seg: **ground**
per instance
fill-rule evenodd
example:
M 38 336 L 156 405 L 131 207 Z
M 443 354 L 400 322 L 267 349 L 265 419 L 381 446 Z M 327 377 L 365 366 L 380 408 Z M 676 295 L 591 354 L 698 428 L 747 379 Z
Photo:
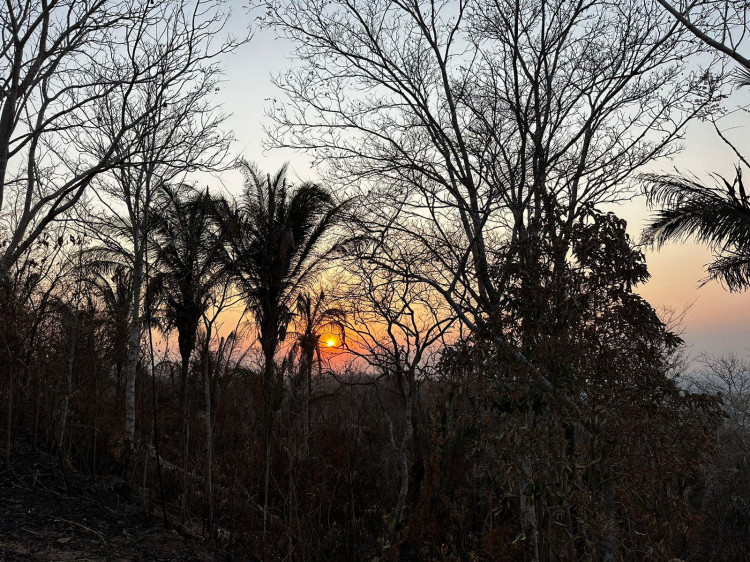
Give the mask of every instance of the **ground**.
M 181 535 L 175 530 L 167 531 L 156 521 L 148 522 L 137 502 L 126 499 L 124 483 L 116 478 L 98 478 L 93 480 L 68 469 L 60 470 L 60 463 L 50 456 L 34 451 L 25 443 L 16 443 L 10 467 L 6 465 L 4 453 L 0 462 L 0 560 L 7 562 L 25 560 L 52 561 L 207 561 L 236 559 L 216 550 L 199 538 Z

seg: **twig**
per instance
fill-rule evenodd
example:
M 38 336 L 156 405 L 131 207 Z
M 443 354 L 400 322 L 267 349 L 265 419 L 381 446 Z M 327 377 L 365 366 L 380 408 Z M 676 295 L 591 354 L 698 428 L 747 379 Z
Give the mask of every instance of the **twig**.
M 101 533 L 94 530 L 79 523 L 60 518 L 53 519 L 57 522 L 64 522 L 75 525 L 91 532 L 97 535 L 106 546 L 106 541 Z

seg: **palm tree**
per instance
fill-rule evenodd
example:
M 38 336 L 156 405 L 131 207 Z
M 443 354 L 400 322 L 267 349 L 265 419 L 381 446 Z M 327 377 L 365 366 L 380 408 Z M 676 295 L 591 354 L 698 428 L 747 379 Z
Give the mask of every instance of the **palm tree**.
M 151 223 L 150 244 L 153 248 L 155 273 L 149 284 L 150 294 L 155 296 L 163 306 L 166 330 L 176 328 L 181 359 L 180 400 L 182 423 L 184 494 L 187 488 L 188 436 L 189 411 L 187 397 L 187 382 L 190 366 L 190 358 L 194 350 L 200 320 L 208 308 L 212 292 L 223 273 L 220 263 L 222 244 L 215 226 L 212 200 L 208 194 L 196 192 L 186 186 L 163 186 L 157 195 L 165 202 L 158 206 L 161 211 L 150 218 Z
M 721 181 L 713 186 L 705 186 L 693 179 L 675 175 L 657 174 L 646 174 L 640 177 L 646 184 L 649 205 L 662 207 L 644 230 L 644 241 L 660 246 L 669 240 L 682 240 L 694 234 L 700 242 L 707 244 L 715 254 L 715 260 L 707 266 L 708 276 L 702 283 L 717 279 L 731 291 L 740 291 L 750 287 L 750 204 L 743 185 L 741 165 L 750 167 L 750 163 L 721 131 L 714 120 L 715 130 L 722 140 L 740 159 L 741 164 L 736 167 L 736 175 L 731 183 L 721 176 L 715 176 Z M 665 9 L 701 41 L 740 64 L 735 75 L 735 83 L 741 88 L 750 87 L 750 60 L 725 44 L 712 39 L 665 0 L 657 0 Z
M 112 356 L 112 363 L 115 367 L 116 385 L 116 394 L 120 396 L 123 370 L 127 359 L 127 342 L 130 320 L 131 307 L 133 295 L 132 270 L 123 264 L 115 265 L 111 275 L 99 268 L 89 268 L 88 282 L 92 288 L 92 293 L 101 301 L 103 314 L 105 319 L 105 336 L 107 340 L 107 346 Z
M 305 418 L 305 442 L 307 442 L 310 430 L 310 422 L 309 409 L 312 392 L 311 385 L 314 358 L 317 357 L 319 373 L 322 373 L 321 345 L 323 341 L 322 335 L 330 334 L 332 339 L 328 339 L 325 344 L 330 346 L 339 344 L 336 340 L 343 342 L 345 336 L 344 323 L 347 314 L 343 309 L 333 306 L 328 306 L 327 295 L 321 290 L 314 296 L 307 291 L 298 295 L 296 303 L 296 313 L 293 321 L 295 329 L 293 333 L 295 340 L 295 348 L 300 352 L 300 370 L 305 377 L 306 385 Z
M 730 291 L 738 291 L 750 287 L 750 200 L 744 188 L 741 169 L 738 165 L 735 179 L 731 182 L 723 178 L 713 186 L 705 186 L 693 179 L 675 175 L 649 174 L 642 176 L 647 186 L 648 204 L 659 208 L 645 229 L 643 235 L 644 241 L 659 247 L 670 240 L 683 240 L 690 236 L 695 236 L 699 242 L 707 244 L 715 255 L 714 261 L 707 266 L 708 276 L 703 282 L 717 280 L 726 285 Z
M 337 204 L 328 190 L 314 183 L 305 182 L 293 187 L 287 179 L 287 166 L 282 167 L 275 175 L 263 174 L 253 164 L 243 161 L 238 165 L 245 178 L 245 188 L 241 201 L 236 206 L 225 202 L 219 209 L 226 249 L 225 263 L 234 276 L 247 306 L 254 315 L 264 360 L 262 379 L 263 394 L 265 446 L 264 537 L 267 519 L 268 481 L 270 466 L 271 417 L 280 402 L 281 384 L 274 385 L 275 366 L 274 359 L 279 343 L 285 339 L 292 306 L 297 296 L 306 286 L 335 247 L 327 241 L 327 236 L 341 214 L 344 204 Z M 272 387 L 278 390 L 272 396 Z

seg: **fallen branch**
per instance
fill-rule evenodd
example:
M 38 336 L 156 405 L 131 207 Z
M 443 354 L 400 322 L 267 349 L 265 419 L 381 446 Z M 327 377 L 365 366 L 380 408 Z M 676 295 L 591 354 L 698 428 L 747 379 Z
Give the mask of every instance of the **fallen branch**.
M 76 522 L 60 518 L 57 518 L 53 521 L 59 522 L 63 522 L 78 526 L 79 527 L 97 535 L 101 539 L 102 543 L 106 545 L 106 541 L 102 534 L 86 526 Z

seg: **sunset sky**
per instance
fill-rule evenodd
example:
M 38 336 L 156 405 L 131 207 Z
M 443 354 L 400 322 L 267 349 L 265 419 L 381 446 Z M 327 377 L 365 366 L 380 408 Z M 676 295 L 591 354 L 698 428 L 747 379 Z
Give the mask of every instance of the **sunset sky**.
M 683 245 L 672 243 L 657 252 L 648 250 L 647 257 L 652 279 L 640 288 L 640 293 L 655 307 L 669 306 L 678 313 L 691 306 L 684 319 L 684 337 L 693 357 L 701 353 L 724 354 L 732 352 L 745 356 L 750 350 L 750 293 L 732 294 L 714 282 L 700 288 L 701 279 L 705 276 L 703 266 L 711 260 L 710 251 L 689 241 Z M 264 152 L 261 145 L 264 137 L 263 125 L 269 122 L 265 115 L 268 99 L 281 96 L 271 82 L 271 76 L 289 67 L 294 62 L 289 59 L 290 46 L 283 41 L 275 39 L 272 33 L 255 28 L 253 40 L 225 59 L 226 80 L 218 94 L 225 110 L 232 114 L 228 122 L 238 140 L 233 150 L 267 170 L 274 170 L 288 160 L 292 178 L 314 179 L 315 174 L 304 155 L 290 151 L 275 150 Z M 711 171 L 731 178 L 736 158 L 717 136 L 710 124 L 695 122 L 688 128 L 682 152 L 673 159 L 657 161 L 648 169 L 656 171 L 688 171 L 709 182 Z M 628 221 L 630 235 L 637 240 L 649 212 L 642 196 L 612 209 Z M 741 151 L 750 155 L 750 118 L 736 113 L 724 118 L 723 129 L 733 129 L 727 133 Z M 253 21 L 253 15 L 246 12 L 240 2 L 236 2 L 231 32 L 242 34 Z M 238 193 L 241 180 L 236 174 L 228 174 L 221 178 L 225 188 L 232 193 Z M 750 103 L 750 91 L 734 93 L 727 104 L 731 109 L 741 103 Z

